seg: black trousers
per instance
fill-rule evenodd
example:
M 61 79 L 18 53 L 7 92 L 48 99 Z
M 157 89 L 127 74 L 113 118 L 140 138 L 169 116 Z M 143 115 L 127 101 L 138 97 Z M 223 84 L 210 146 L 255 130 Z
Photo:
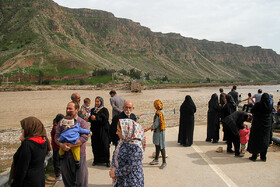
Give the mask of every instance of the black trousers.
M 239 155 L 240 153 L 240 138 L 239 134 L 236 135 L 232 133 L 232 131 L 225 125 L 224 125 L 227 136 L 227 150 L 231 150 L 232 148 L 232 142 L 234 145 L 235 155 Z
M 244 104 L 242 111 L 243 110 L 244 112 L 246 107 L 246 111 L 247 113 L 250 107 L 252 110 L 253 104 Z
M 58 154 L 59 150 L 54 150 L 53 148 L 53 164 L 54 170 L 56 177 L 59 177 L 61 173 L 60 163 L 59 156 L 59 152 Z

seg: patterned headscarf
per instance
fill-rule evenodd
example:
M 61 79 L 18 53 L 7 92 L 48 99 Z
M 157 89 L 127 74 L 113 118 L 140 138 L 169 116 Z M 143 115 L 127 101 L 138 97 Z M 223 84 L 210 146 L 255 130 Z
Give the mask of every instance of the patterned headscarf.
M 122 139 L 120 139 L 116 148 L 113 154 L 113 156 L 114 164 L 113 162 L 114 167 L 118 168 L 118 155 L 120 147 L 125 143 L 134 144 L 139 146 L 143 152 L 144 152 L 146 145 L 146 137 L 142 128 L 140 124 L 139 124 L 133 120 L 129 119 L 120 119 L 119 122 L 121 127 L 122 135 Z M 113 180 L 113 185 L 116 184 L 116 179 Z
M 95 99 L 99 99 L 101 103 L 99 107 L 94 106 L 96 107 L 94 107 L 94 111 L 96 114 L 99 110 L 100 112 L 100 108 L 101 110 L 104 106 L 104 101 L 102 97 L 98 96 L 94 99 L 97 100 Z
M 165 130 L 165 119 L 163 114 L 161 110 L 163 109 L 163 105 L 161 101 L 159 100 L 155 100 L 154 102 L 154 106 L 157 111 L 156 112 L 154 118 L 154 123 L 157 115 L 159 118 L 159 120 L 160 130 L 163 131 Z

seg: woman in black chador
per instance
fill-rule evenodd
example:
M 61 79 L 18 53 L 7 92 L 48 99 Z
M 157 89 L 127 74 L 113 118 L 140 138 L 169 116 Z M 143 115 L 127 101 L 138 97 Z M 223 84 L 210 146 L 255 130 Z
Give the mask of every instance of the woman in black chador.
M 231 114 L 236 111 L 236 105 L 234 101 L 232 96 L 229 94 L 227 94 L 226 97 L 226 104 L 222 107 L 221 114 L 221 120 L 223 120 L 223 119 Z M 223 126 L 224 135 L 223 140 L 226 141 L 227 139 L 227 133 L 228 132 L 224 131 L 224 127 Z
M 272 126 L 272 106 L 270 103 L 269 99 L 269 95 L 266 93 L 264 93 L 261 98 L 261 101 L 256 103 L 251 110 L 251 112 L 253 115 L 253 119 L 252 124 L 249 141 L 248 145 L 248 149 L 247 149 L 252 155 L 249 159 L 253 161 L 256 161 L 258 154 L 259 153 L 260 153 L 260 157 L 262 161 L 266 161 L 266 157 L 267 151 L 269 145 L 270 137 L 270 133 Z
M 110 163 L 109 159 L 110 155 L 109 146 L 109 124 L 108 120 L 109 118 L 109 114 L 108 110 L 104 106 L 102 97 L 96 97 L 95 102 L 95 106 L 91 111 L 91 115 L 89 118 L 89 122 L 91 123 L 91 127 L 90 129 L 92 132 L 91 141 L 92 147 L 92 151 L 94 156 L 94 160 L 92 164 L 93 166 L 99 163 L 106 163 L 106 167 L 110 167 Z
M 185 98 L 185 100 L 181 106 L 180 109 L 180 121 L 178 139 L 178 143 L 179 143 L 185 147 L 190 146 L 193 144 L 193 140 L 194 124 L 194 114 L 196 111 L 196 107 L 191 97 L 192 96 L 187 95 Z
M 220 120 L 219 120 L 221 108 L 219 104 L 218 97 L 218 96 L 215 92 L 211 97 L 210 101 L 208 103 L 207 123 L 207 136 L 206 140 L 207 142 L 211 142 L 211 140 L 213 140 L 212 142 L 214 143 L 218 143 L 219 138 Z

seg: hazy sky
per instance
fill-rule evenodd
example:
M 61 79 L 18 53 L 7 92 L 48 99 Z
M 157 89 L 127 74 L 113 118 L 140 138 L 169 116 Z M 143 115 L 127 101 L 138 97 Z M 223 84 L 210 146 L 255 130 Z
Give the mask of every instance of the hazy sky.
M 244 46 L 260 46 L 267 49 L 272 49 L 280 55 L 280 0 L 53 0 L 60 5 L 71 8 L 85 8 L 103 10 L 113 13 L 117 17 L 130 19 L 135 22 L 139 22 L 141 25 L 149 28 L 153 31 L 166 33 L 170 32 L 179 33 L 183 36 L 199 39 L 206 39 L 212 41 L 222 41 L 229 43 L 240 44 Z

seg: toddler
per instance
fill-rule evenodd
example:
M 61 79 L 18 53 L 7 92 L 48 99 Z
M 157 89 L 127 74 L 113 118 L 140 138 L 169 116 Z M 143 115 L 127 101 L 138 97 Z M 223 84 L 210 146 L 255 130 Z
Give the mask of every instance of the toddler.
M 245 154 L 246 145 L 249 139 L 250 128 L 249 128 L 246 124 L 244 129 L 240 129 L 239 132 L 241 146 L 241 150 L 240 152 L 241 154 Z
M 79 113 L 78 111 L 78 116 L 87 121 L 88 121 L 88 117 L 89 117 L 91 113 L 90 114 L 91 109 L 90 104 L 91 106 L 91 100 L 89 98 L 85 98 L 84 101 L 84 103 L 81 107 Z
M 74 119 L 73 117 L 67 116 L 63 118 L 60 124 L 61 125 L 62 125 L 64 129 L 59 139 L 59 142 L 66 143 L 76 144 L 80 137 L 80 134 L 90 134 L 90 130 L 86 129 L 80 128 L 80 123 L 75 124 Z M 74 159 L 76 163 L 76 167 L 79 168 L 80 164 L 80 146 L 75 146 L 70 148 L 72 152 Z M 60 148 L 59 150 L 59 154 L 60 156 L 64 155 L 64 151 Z

